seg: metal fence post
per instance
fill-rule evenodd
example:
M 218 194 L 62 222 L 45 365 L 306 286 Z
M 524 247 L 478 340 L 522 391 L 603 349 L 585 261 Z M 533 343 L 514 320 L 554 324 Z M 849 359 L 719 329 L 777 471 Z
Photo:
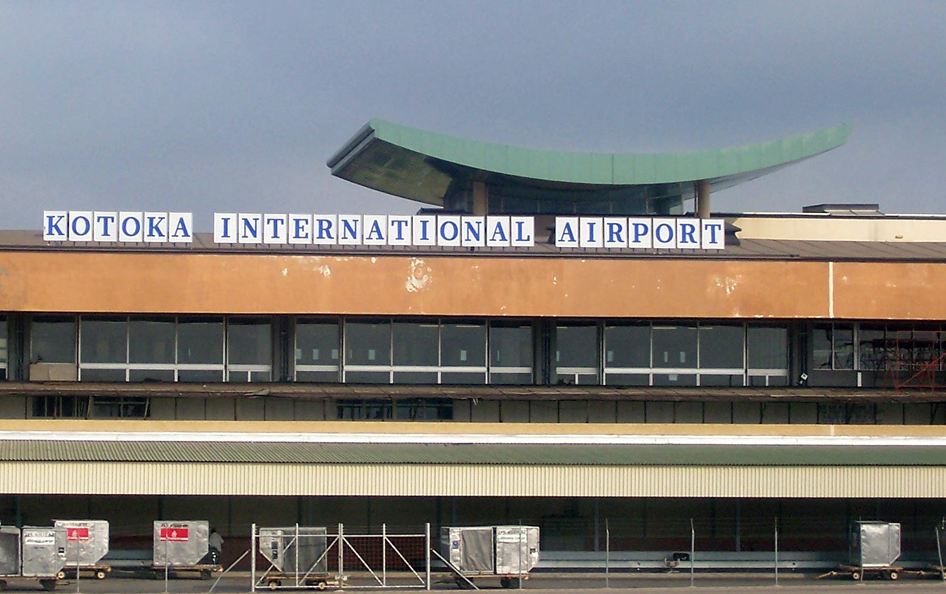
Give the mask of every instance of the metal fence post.
M 338 561 L 339 581 L 343 580 L 344 574 L 344 532 L 343 523 L 338 523 Z
M 431 590 L 431 545 L 430 524 L 429 522 L 425 524 L 425 553 L 426 575 L 426 590 Z
M 80 548 L 78 545 L 78 541 L 76 541 L 76 566 L 75 570 L 76 574 L 76 594 L 80 593 L 80 571 L 79 567 L 80 563 Z M 68 528 L 67 531 L 67 547 L 69 542 L 68 537 Z
M 610 552 L 610 540 L 609 521 L 607 517 L 605 520 L 606 551 L 605 578 L 605 587 L 609 589 L 609 574 Z
M 167 533 L 165 533 L 164 546 L 164 567 L 165 571 L 164 580 L 164 590 L 165 594 L 169 593 L 169 571 L 168 564 L 169 566 L 168 551 L 168 540 Z
M 779 558 L 778 554 L 779 550 L 778 543 L 778 518 L 776 515 L 774 523 L 774 557 L 775 585 L 778 586 L 779 584 L 779 577 L 778 573 L 779 563 Z
M 382 585 L 387 587 L 386 580 L 386 554 L 387 542 L 386 527 L 386 523 L 382 523 L 382 579 Z
M 251 592 L 256 593 L 256 547 L 257 549 L 256 540 L 257 536 L 256 523 L 251 523 L 251 545 L 250 549 L 251 561 Z
M 695 549 L 695 529 L 694 522 L 693 518 L 690 519 L 691 529 L 691 537 L 690 560 L 690 586 L 693 587 L 695 574 L 694 573 Z
M 941 543 L 941 527 L 935 527 L 935 533 L 937 548 L 938 555 L 939 565 L 941 576 L 942 581 L 946 582 L 946 568 L 943 567 L 943 559 Z

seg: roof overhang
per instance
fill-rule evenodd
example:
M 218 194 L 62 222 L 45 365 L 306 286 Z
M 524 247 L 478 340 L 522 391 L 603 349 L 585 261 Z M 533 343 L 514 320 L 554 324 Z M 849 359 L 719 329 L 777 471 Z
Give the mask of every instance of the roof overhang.
M 333 175 L 376 190 L 432 205 L 441 205 L 452 180 L 461 177 L 489 180 L 506 179 L 552 189 L 593 190 L 709 181 L 713 190 L 729 187 L 758 177 L 841 146 L 849 136 L 850 127 L 845 124 L 808 133 L 737 147 L 690 152 L 645 154 L 625 153 L 577 153 L 531 149 L 464 139 L 417 129 L 373 118 L 327 162 Z

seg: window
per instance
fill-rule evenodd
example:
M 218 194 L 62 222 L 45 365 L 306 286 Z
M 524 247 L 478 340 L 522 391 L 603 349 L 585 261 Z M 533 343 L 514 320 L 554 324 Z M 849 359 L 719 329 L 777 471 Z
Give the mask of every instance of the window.
M 814 325 L 812 331 L 812 369 L 839 370 L 854 369 L 854 330 L 852 324 L 826 323 Z
M 442 368 L 441 373 L 441 383 L 448 384 L 486 384 L 486 324 L 482 322 L 451 322 L 441 324 L 441 334 L 440 355 Z
M 490 383 L 501 384 L 531 384 L 533 380 L 532 374 L 533 368 L 533 349 L 532 328 L 530 324 L 511 322 L 491 322 L 489 328 L 490 366 Z
M 6 318 L 0 315 L 0 380 L 6 380 L 8 376 L 7 363 L 8 365 L 7 335 L 8 337 Z
M 701 324 L 698 331 L 699 343 L 699 370 L 701 386 L 744 386 L 745 358 L 745 326 L 741 324 Z
M 598 327 L 594 325 L 567 325 L 563 324 L 556 327 L 555 355 L 554 359 L 556 382 L 568 384 L 599 384 L 598 374 L 599 356 Z
M 697 376 L 695 372 L 697 364 L 697 325 L 687 325 L 687 326 L 655 324 L 653 328 L 653 360 L 655 371 L 653 378 L 653 386 L 697 386 Z M 658 369 L 666 370 L 662 373 L 656 373 Z
M 44 418 L 146 418 L 150 415 L 148 398 L 136 397 L 115 397 L 107 396 L 85 397 L 49 396 L 32 397 L 32 416 Z
M 785 327 L 766 325 L 749 324 L 747 328 L 747 373 L 750 386 L 788 386 L 789 359 L 788 352 L 788 331 Z
M 607 385 L 650 385 L 651 355 L 651 325 L 647 323 L 633 323 L 635 324 L 605 325 L 605 357 L 604 362 Z
M 31 326 L 30 355 L 30 363 L 74 363 L 76 346 L 76 323 L 73 317 L 40 316 L 33 318 Z
M 266 382 L 272 380 L 272 337 L 271 324 L 268 319 L 250 318 L 229 318 L 227 326 L 227 362 L 228 382 Z
M 297 381 L 316 382 L 339 382 L 339 325 L 337 321 L 310 319 L 302 319 L 297 321 L 295 328 L 295 376 Z
M 432 421 L 451 420 L 453 416 L 453 402 L 447 399 L 409 399 L 405 400 L 369 399 L 367 400 L 347 400 L 339 401 L 337 407 L 337 414 L 339 419 L 357 420 L 385 420 Z

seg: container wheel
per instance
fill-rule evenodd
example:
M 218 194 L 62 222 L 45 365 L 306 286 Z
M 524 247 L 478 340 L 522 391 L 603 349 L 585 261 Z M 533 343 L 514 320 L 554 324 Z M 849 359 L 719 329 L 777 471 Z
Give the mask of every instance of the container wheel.
M 64 570 L 60 570 L 56 575 L 56 579 L 59 580 L 63 580 L 66 578 L 66 574 Z
M 273 580 L 268 583 L 268 586 L 270 590 L 276 590 L 281 585 L 281 581 L 279 580 Z
M 95 578 L 99 580 L 103 580 L 106 578 L 107 574 L 104 570 L 97 570 L 95 573 Z
M 889 571 L 887 576 L 889 580 L 895 581 L 899 579 L 899 572 L 896 570 L 893 570 Z
M 321 591 L 321 590 L 325 590 L 327 588 L 327 584 L 324 580 L 320 580 L 316 585 L 317 589 Z
M 852 579 L 856 581 L 861 579 L 861 575 L 860 571 L 856 570 L 853 570 L 851 574 Z

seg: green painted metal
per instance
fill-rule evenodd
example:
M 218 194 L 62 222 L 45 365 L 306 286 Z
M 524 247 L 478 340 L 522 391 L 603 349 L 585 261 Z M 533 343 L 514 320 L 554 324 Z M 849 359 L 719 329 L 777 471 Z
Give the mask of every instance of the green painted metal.
M 574 153 L 532 149 L 469 140 L 409 127 L 373 118 L 352 140 L 327 162 L 333 174 L 348 180 L 392 194 L 439 205 L 456 168 L 481 176 L 500 175 L 553 184 L 577 184 L 587 188 L 641 186 L 709 180 L 715 188 L 731 186 L 841 146 L 851 133 L 847 124 L 761 143 L 728 148 L 690 152 L 645 154 L 621 153 Z
M 49 441 L 0 441 L 0 462 L 81 462 L 200 463 L 325 464 L 426 464 L 620 466 L 665 465 L 732 466 L 946 466 L 946 456 L 942 447 L 880 446 L 759 446 L 607 445 L 387 444 L 194 442 Z

